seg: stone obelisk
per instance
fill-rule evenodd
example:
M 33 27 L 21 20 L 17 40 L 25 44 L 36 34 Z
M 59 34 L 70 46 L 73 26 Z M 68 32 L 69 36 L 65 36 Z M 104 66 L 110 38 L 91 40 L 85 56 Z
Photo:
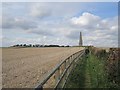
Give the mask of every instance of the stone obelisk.
M 83 46 L 82 35 L 81 31 L 80 33 L 80 37 L 79 42 L 79 46 Z

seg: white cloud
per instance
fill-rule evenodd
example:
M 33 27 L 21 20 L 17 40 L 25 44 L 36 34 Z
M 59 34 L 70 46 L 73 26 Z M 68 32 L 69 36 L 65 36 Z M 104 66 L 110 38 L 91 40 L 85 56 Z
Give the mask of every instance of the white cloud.
M 77 17 L 73 17 L 71 20 L 73 24 L 84 26 L 91 25 L 89 24 L 95 25 L 97 24 L 95 23 L 100 21 L 100 17 L 98 16 L 96 16 L 90 13 L 86 12 L 82 14 L 82 16 Z
M 61 44 L 68 45 L 66 44 L 73 45 L 78 45 L 79 35 L 80 30 L 83 34 L 84 45 L 89 45 L 91 44 L 99 46 L 104 46 L 106 45 L 111 46 L 117 44 L 118 38 L 117 40 L 118 34 L 117 36 L 118 27 L 117 23 L 118 17 L 104 18 L 101 17 L 88 12 L 85 12 L 81 14 L 81 12 L 83 12 L 80 6 L 82 5 L 78 4 L 75 6 L 77 4 L 69 3 L 60 3 L 62 4 L 56 3 L 32 3 L 27 5 L 30 7 L 26 9 L 22 11 L 21 11 L 17 14 L 10 11 L 12 13 L 5 15 L 3 15 L 3 31 L 7 37 L 8 39 L 3 39 L 4 43 L 4 45 L 10 45 L 20 43 L 27 43 L 54 44 Z M 12 30 L 16 31 L 17 34 L 20 36 L 9 39 L 9 37 L 13 35 L 14 37 Z M 7 10 L 5 11 L 3 12 L 8 12 L 9 8 L 4 10 Z M 19 16 L 19 14 L 22 15 L 24 16 Z M 9 6 L 10 8 L 10 5 L 8 5 L 5 7 Z M 24 33 L 19 33 L 22 31 Z M 18 9 L 16 10 L 20 10 L 22 9 Z M 8 30 L 10 31 L 8 34 Z M 7 35 L 11 33 L 11 35 Z M 26 5 L 28 4 L 23 4 Z M 13 15 L 10 14 L 15 14 Z
M 25 29 L 26 34 L 34 34 L 41 37 L 41 38 L 36 39 L 30 38 L 21 38 L 17 39 L 13 42 L 11 43 L 16 43 L 16 44 L 20 42 L 21 43 L 32 43 L 49 44 L 59 44 L 64 45 L 62 44 L 69 45 L 78 45 L 79 36 L 79 32 L 82 31 L 83 35 L 84 45 L 90 45 L 90 44 L 98 46 L 107 46 L 105 45 L 111 46 L 115 44 L 117 45 L 118 37 L 117 39 L 118 34 L 117 36 L 118 27 L 116 21 L 117 23 L 117 19 L 113 17 L 114 18 L 105 19 L 101 19 L 100 17 L 90 13 L 86 12 L 81 15 L 82 16 L 77 17 L 73 17 L 66 20 L 66 19 L 56 23 L 57 22 L 51 21 L 41 21 L 37 23 L 36 27 L 29 27 L 26 31 Z M 15 18 L 15 22 L 20 22 L 17 24 L 21 24 L 24 20 L 17 18 Z M 73 20 L 73 18 L 76 18 L 76 20 L 72 21 L 73 23 L 71 24 L 71 20 Z M 81 21 L 81 19 L 84 22 L 83 24 Z M 76 23 L 74 23 L 74 21 L 78 22 Z M 111 40 L 110 42 L 108 41 Z
M 107 18 L 103 19 L 98 16 L 95 15 L 87 12 L 83 13 L 81 16 L 77 17 L 73 17 L 71 20 L 72 24 L 78 27 L 82 31 L 84 36 L 83 38 L 85 42 L 85 44 L 87 44 L 91 43 L 92 45 L 103 46 L 110 46 L 114 45 L 112 46 L 116 45 L 117 47 L 118 43 L 118 26 L 117 21 L 118 23 L 118 18 L 116 17 L 111 18 Z M 74 39 L 77 38 L 76 36 L 79 31 L 79 30 L 74 34 L 72 31 L 70 35 L 67 35 Z
M 0 13 L 0 29 L 2 26 L 2 17 Z

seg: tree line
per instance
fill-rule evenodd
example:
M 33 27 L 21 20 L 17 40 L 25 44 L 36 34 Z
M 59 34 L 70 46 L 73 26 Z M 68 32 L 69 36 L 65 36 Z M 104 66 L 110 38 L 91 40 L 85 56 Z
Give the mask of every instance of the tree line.
M 68 45 L 61 45 L 63 46 L 57 45 L 46 45 L 34 44 L 36 45 L 28 44 L 18 44 L 11 46 L 14 47 L 71 47 Z

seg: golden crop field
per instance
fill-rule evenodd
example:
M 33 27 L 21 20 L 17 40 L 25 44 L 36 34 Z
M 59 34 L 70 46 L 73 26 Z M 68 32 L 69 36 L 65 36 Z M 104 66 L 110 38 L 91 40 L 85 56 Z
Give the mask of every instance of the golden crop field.
M 3 48 L 2 51 L 2 74 L 3 72 L 2 80 L 3 88 L 26 88 L 26 87 L 30 88 L 34 88 L 39 81 L 46 75 L 47 75 L 49 71 L 50 71 L 58 64 L 63 60 L 72 54 L 78 51 L 83 49 L 84 48 L 76 47 L 50 47 L 48 48 Z

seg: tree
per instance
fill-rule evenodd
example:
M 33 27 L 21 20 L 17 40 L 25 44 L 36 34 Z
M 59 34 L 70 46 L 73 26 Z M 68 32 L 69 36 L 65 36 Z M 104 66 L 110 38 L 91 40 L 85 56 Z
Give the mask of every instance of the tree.
M 23 46 L 26 47 L 28 45 L 24 44 Z

